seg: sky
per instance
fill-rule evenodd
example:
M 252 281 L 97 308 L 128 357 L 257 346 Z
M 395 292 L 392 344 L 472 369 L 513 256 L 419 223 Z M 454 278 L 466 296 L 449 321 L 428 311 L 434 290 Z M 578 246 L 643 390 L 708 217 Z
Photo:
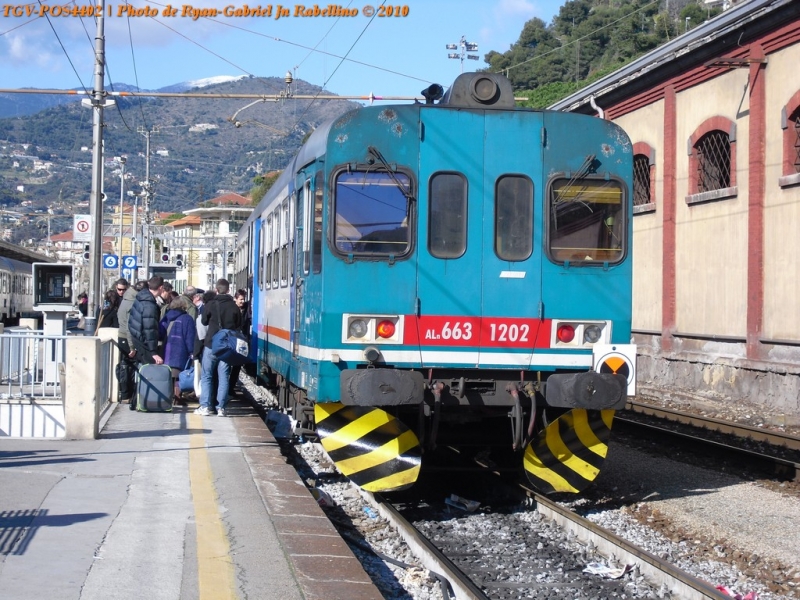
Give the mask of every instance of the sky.
M 415 97 L 432 82 L 448 87 L 460 73 L 487 67 L 482 58 L 489 51 L 505 52 L 518 39 L 525 22 L 537 16 L 549 24 L 565 0 L 408 0 L 403 4 L 343 0 L 338 4 L 317 3 L 319 10 L 333 6 L 357 13 L 353 16 L 296 15 L 298 5 L 313 11 L 315 4 L 259 4 L 255 1 L 197 0 L 191 4 L 136 0 L 126 5 L 124 1 L 104 0 L 104 32 L 106 63 L 104 83 L 123 83 L 150 91 L 177 83 L 221 76 L 283 77 L 288 71 L 294 76 L 337 95 Z M 59 1 L 39 0 L 30 4 L 0 4 L 0 89 L 16 89 L 26 87 L 54 89 L 83 88 L 91 90 L 94 84 L 96 19 L 64 14 L 67 9 L 90 9 L 98 0 Z M 461 59 L 461 48 L 447 50 L 446 44 L 459 44 L 462 39 L 478 45 L 477 51 L 464 53 L 480 56 L 479 60 Z M 240 13 L 249 8 L 271 9 L 270 16 L 223 16 L 224 7 Z M 289 13 L 276 19 L 279 6 Z M 201 16 L 215 9 L 220 16 Z M 459 58 L 448 58 L 448 53 L 457 53 Z

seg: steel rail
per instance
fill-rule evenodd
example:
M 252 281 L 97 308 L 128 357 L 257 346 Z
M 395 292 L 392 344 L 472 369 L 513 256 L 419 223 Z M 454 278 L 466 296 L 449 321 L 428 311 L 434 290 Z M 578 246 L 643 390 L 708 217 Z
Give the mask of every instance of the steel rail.
M 754 440 L 768 443 L 777 446 L 781 446 L 791 450 L 800 451 L 800 438 L 780 432 L 731 422 L 709 417 L 700 416 L 672 409 L 657 407 L 639 402 L 628 401 L 626 409 L 638 413 L 684 424 L 742 437 L 748 437 Z
M 458 600 L 489 600 L 487 595 L 462 571 L 410 523 L 380 494 L 373 494 L 359 489 L 363 497 L 375 507 L 381 515 L 394 525 L 409 547 L 420 560 L 425 567 L 440 578 L 445 577 Z
M 725 599 L 730 600 L 729 596 L 721 592 L 711 585 L 694 577 L 662 559 L 636 546 L 589 520 L 554 502 L 532 489 L 524 485 L 520 485 L 536 503 L 537 509 L 543 516 L 552 520 L 565 529 L 574 533 L 578 539 L 587 544 L 593 544 L 600 554 L 609 557 L 613 556 L 620 562 L 627 564 L 636 564 L 639 572 L 647 578 L 649 582 L 664 586 L 671 591 L 674 596 L 686 600 L 701 600 L 705 599 L 720 600 Z

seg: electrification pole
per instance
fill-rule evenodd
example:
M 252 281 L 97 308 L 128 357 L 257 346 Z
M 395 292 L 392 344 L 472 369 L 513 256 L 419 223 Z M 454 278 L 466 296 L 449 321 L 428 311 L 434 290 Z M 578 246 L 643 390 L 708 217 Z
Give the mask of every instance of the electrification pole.
M 446 44 L 446 49 L 451 50 L 456 50 L 460 48 L 460 53 L 449 53 L 447 58 L 456 59 L 460 59 L 461 65 L 461 72 L 463 75 L 464 69 L 464 62 L 465 58 L 472 60 L 478 60 L 479 56 L 477 55 L 467 54 L 467 52 L 476 51 L 478 50 L 478 44 L 466 41 L 466 37 L 462 36 L 458 44 Z
M 92 226 L 92 238 L 89 259 L 89 276 L 88 307 L 84 330 L 87 335 L 93 335 L 102 293 L 101 287 L 102 255 L 103 208 L 102 195 L 103 136 L 102 127 L 105 102 L 104 81 L 104 0 L 98 0 L 95 45 L 95 59 L 94 86 L 91 99 L 85 99 L 84 103 L 93 109 L 93 139 L 92 180 L 90 204 L 90 218 Z
M 124 157 L 120 157 L 121 171 L 119 214 L 119 243 L 118 247 L 119 259 L 118 270 L 120 279 L 122 276 L 122 268 L 123 270 L 122 260 L 123 250 L 122 252 L 124 221 L 123 217 L 124 211 L 123 203 L 124 197 L 124 182 L 126 158 Z
M 145 275 L 144 278 L 149 280 L 150 274 L 150 265 L 151 243 L 150 232 L 151 216 L 150 212 L 153 195 L 153 185 L 150 176 L 150 142 L 151 134 L 158 133 L 158 128 L 154 127 L 149 130 L 139 127 L 138 132 L 146 137 L 146 170 L 144 188 L 145 195 L 143 224 L 142 261 Z

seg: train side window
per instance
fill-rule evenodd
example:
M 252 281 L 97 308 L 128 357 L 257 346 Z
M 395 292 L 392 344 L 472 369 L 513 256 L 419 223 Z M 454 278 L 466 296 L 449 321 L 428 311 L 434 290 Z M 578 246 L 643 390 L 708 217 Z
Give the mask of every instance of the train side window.
M 549 208 L 547 242 L 550 258 L 556 262 L 587 263 L 615 263 L 623 260 L 625 250 L 626 220 L 627 216 L 624 210 L 626 194 L 620 181 L 596 179 L 584 179 L 576 180 L 558 179 L 552 183 L 549 193 Z
M 429 211 L 428 248 L 431 255 L 437 258 L 449 259 L 461 257 L 466 252 L 467 232 L 467 210 L 468 186 L 466 178 L 460 173 L 443 173 L 435 173 L 430 179 L 429 188 Z
M 265 224 L 262 242 L 262 247 L 264 250 L 262 254 L 264 259 L 264 287 L 267 289 L 271 288 L 272 258 L 272 215 L 270 215 L 264 220 Z
M 281 256 L 280 260 L 281 266 L 280 282 L 282 287 L 287 287 L 289 278 L 289 255 L 290 233 L 291 226 L 290 221 L 290 213 L 288 200 L 284 200 L 281 207 L 282 216 L 281 221 L 281 246 L 280 250 Z
M 302 199 L 303 221 L 302 233 L 297 234 L 301 236 L 302 262 L 302 266 L 303 274 L 306 275 L 310 272 L 311 254 L 311 247 L 312 225 L 313 222 L 312 211 L 311 180 L 307 180 L 304 184 L 302 191 Z
M 497 181 L 495 189 L 495 253 L 501 260 L 514 261 L 524 260 L 531 256 L 533 244 L 533 183 L 528 177 L 517 175 L 507 175 L 500 177 Z
M 334 239 L 336 250 L 345 255 L 399 257 L 409 254 L 411 247 L 409 219 L 412 204 L 410 198 L 412 194 L 410 177 L 403 172 L 369 171 L 341 171 L 336 175 L 334 195 L 335 214 Z
M 280 262 L 280 219 L 281 215 L 280 206 L 273 211 L 273 233 L 272 238 L 273 242 L 272 247 L 273 256 L 272 269 L 272 284 L 275 289 L 279 286 Z
M 323 170 L 319 169 L 315 176 L 314 202 L 313 219 L 313 238 L 312 261 L 312 272 L 318 275 L 321 271 L 323 225 L 322 221 L 323 217 L 324 185 L 325 187 Z

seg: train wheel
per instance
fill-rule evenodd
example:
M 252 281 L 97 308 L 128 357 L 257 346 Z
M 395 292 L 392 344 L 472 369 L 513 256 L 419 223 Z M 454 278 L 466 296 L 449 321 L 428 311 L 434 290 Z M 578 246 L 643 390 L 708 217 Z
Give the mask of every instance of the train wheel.
M 546 426 L 527 447 L 524 454 L 524 467 L 529 481 L 538 489 L 545 493 L 562 492 L 579 493 L 587 487 L 598 475 L 606 458 L 614 410 L 591 411 L 584 409 L 572 409 Z
M 339 470 L 360 487 L 371 492 L 397 491 L 408 488 L 416 482 L 420 469 L 422 451 L 416 435 L 403 423 L 385 411 L 374 407 L 346 406 L 340 403 L 315 404 L 315 416 L 317 431 L 322 445 Z

